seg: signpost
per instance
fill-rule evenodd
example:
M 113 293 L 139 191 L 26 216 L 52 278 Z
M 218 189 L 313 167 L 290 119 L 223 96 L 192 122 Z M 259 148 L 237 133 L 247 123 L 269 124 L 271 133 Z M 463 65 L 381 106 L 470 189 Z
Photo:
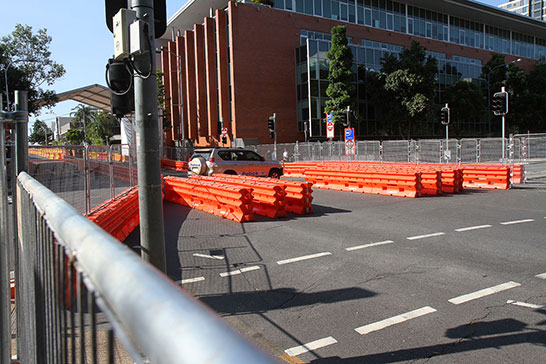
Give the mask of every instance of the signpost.
M 348 155 L 355 155 L 356 153 L 356 149 L 354 137 L 354 128 L 345 128 L 345 154 Z
M 327 115 L 326 130 L 327 128 L 327 138 L 331 139 L 334 138 L 334 130 L 333 115 L 333 111 L 329 111 L 331 112 Z

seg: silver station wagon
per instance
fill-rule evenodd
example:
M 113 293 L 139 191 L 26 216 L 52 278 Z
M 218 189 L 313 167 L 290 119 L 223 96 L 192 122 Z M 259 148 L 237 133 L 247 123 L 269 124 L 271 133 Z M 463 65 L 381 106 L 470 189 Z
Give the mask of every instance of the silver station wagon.
M 195 150 L 188 164 L 188 175 L 210 175 L 218 173 L 279 178 L 283 173 L 283 168 L 280 162 L 265 160 L 262 156 L 251 150 L 239 148 L 200 148 Z

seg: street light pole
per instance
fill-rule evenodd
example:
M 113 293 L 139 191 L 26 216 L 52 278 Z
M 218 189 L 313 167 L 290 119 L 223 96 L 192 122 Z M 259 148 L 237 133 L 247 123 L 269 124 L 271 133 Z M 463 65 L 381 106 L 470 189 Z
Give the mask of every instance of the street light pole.
M 508 63 L 504 63 L 496 66 L 489 70 L 487 74 L 487 78 L 488 108 L 488 129 L 489 135 L 491 132 L 491 105 L 490 84 L 490 74 L 496 69 L 510 65 L 515 63 L 521 61 L 521 57 L 517 59 Z

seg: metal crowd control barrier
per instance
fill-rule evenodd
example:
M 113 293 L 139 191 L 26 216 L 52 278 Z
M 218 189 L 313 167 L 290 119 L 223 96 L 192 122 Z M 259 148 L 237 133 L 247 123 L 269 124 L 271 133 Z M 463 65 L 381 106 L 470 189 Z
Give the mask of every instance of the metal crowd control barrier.
M 106 353 L 110 364 L 114 361 L 116 342 L 120 342 L 134 363 L 230 363 L 274 363 L 275 361 L 245 341 L 211 312 L 164 275 L 79 213 L 62 199 L 23 171 L 18 176 L 18 206 L 20 226 L 18 240 L 20 267 L 15 273 L 18 290 L 16 299 L 18 360 L 22 363 L 98 363 L 98 355 Z

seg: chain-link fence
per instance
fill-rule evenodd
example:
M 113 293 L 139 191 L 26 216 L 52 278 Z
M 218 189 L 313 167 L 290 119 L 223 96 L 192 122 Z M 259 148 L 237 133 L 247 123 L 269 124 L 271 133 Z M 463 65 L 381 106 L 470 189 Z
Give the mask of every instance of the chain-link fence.
M 41 183 L 59 195 L 80 212 L 86 213 L 95 207 L 112 198 L 129 188 L 137 184 L 137 172 L 135 150 L 128 145 L 113 145 L 109 146 L 67 146 L 45 147 L 29 147 L 29 174 Z

